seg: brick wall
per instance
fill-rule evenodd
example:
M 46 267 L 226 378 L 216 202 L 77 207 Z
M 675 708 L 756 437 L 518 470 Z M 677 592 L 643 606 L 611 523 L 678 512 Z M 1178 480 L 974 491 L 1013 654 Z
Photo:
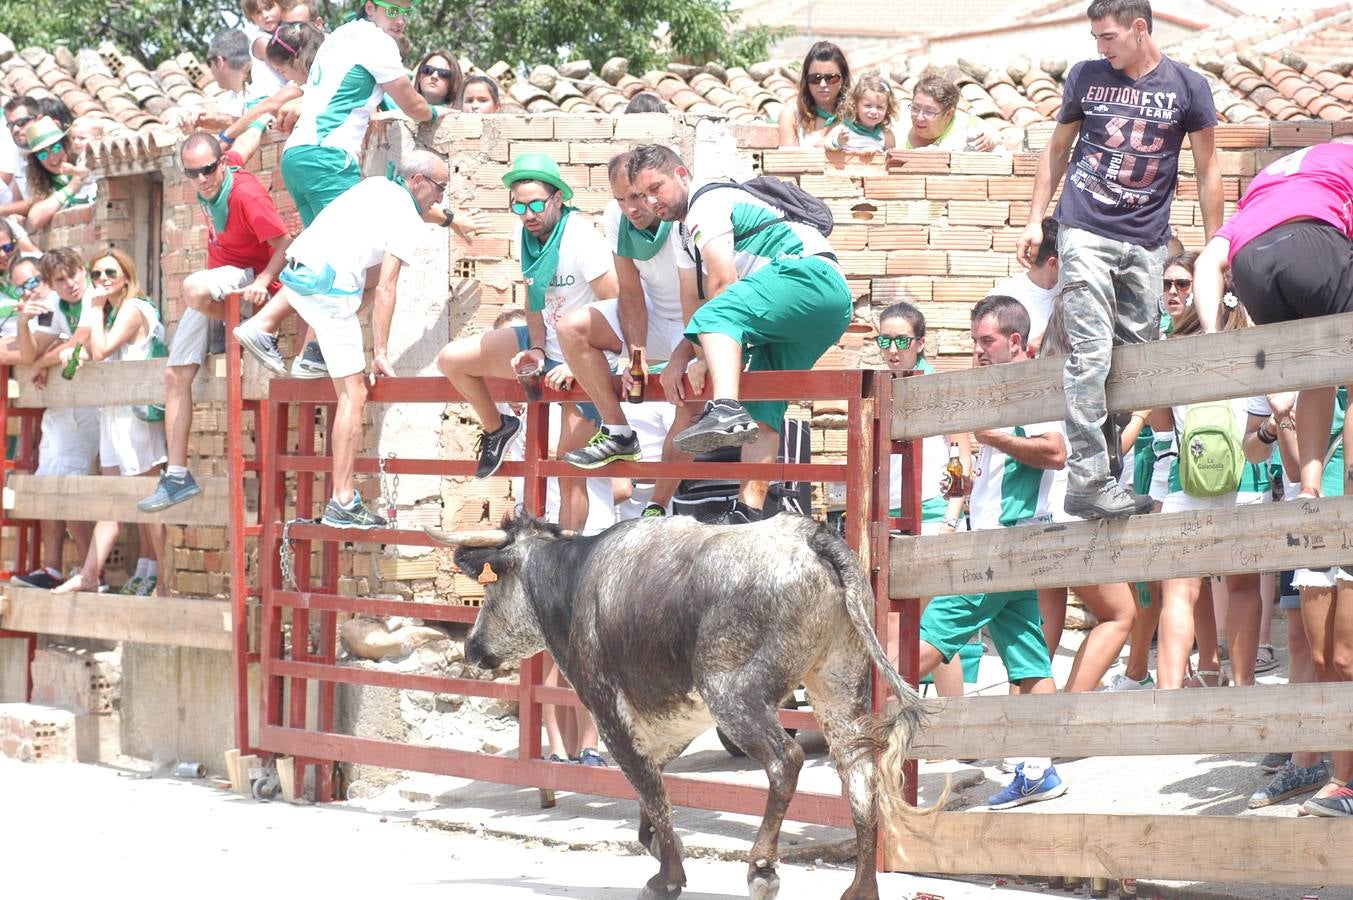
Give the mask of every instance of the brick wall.
M 808 149 L 778 149 L 772 125 L 735 125 L 689 117 L 650 114 L 631 116 L 463 116 L 416 129 L 389 119 L 376 122 L 369 138 L 368 171 L 375 171 L 414 139 L 448 155 L 453 169 L 451 192 L 459 203 L 484 208 L 493 222 L 489 232 L 468 243 L 449 235 L 447 299 L 419 297 L 412 302 L 447 304 L 437 340 L 485 331 L 500 312 L 524 305 L 519 266 L 510 247 L 516 223 L 500 180 L 512 159 L 524 152 L 548 152 L 576 191 L 575 206 L 597 216 L 610 198 L 605 164 L 612 155 L 639 143 L 664 142 L 677 148 L 702 177 L 763 173 L 793 180 L 830 204 L 838 223 L 832 239 L 856 299 L 856 323 L 821 362 L 830 367 L 880 366 L 870 338 L 874 313 L 900 298 L 915 302 L 928 317 L 931 353 L 942 370 L 969 366 L 968 311 L 998 280 L 1020 270 L 1012 252 L 1031 198 L 1038 151 L 1046 143 L 1050 127 L 1031 128 L 1026 151 L 1010 155 L 915 151 L 887 170 L 880 158 Z M 205 265 L 205 228 L 192 190 L 175 167 L 172 147 L 131 165 L 106 161 L 104 193 L 96 209 L 63 214 L 47 237 L 49 247 L 68 242 L 88 249 L 111 242 L 133 249 L 152 221 L 159 221 L 160 295 L 171 326 L 182 312 L 178 289 L 183 276 Z M 340 591 L 473 601 L 481 592 L 477 583 L 453 571 L 448 554 L 368 553 L 345 548 L 340 557 Z M 1349 126 L 1318 122 L 1288 122 L 1269 125 L 1224 125 L 1216 129 L 1228 214 L 1254 172 L 1281 154 L 1326 139 Z M 482 482 L 445 478 L 438 494 L 401 502 L 401 516 L 457 528 L 495 521 L 516 502 L 503 478 Z M 170 528 L 170 584 L 186 594 L 218 594 L 229 590 L 221 558 L 224 529 Z M 454 404 L 445 411 L 421 406 L 417 423 L 439 435 L 440 453 L 469 455 L 477 428 L 467 410 Z M 224 417 L 220 408 L 198 406 L 192 445 L 194 470 L 223 475 Z M 1172 221 L 1186 247 L 1198 250 L 1203 238 L 1191 157 L 1186 151 Z M 266 141 L 250 167 L 270 190 L 290 227 L 300 226 L 278 171 L 281 140 Z M 134 203 L 144 184 L 161 184 L 160 207 L 152 211 Z M 842 449 L 824 434 L 815 438 L 818 452 Z M 363 492 L 371 498 L 381 493 L 373 478 Z M 367 453 L 375 450 L 374 429 L 367 429 Z

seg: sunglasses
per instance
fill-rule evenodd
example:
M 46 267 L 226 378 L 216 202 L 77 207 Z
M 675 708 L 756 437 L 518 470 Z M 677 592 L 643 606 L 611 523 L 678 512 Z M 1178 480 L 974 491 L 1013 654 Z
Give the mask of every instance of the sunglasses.
M 46 148 L 34 152 L 34 155 L 39 162 L 45 161 L 51 156 L 64 152 L 64 146 L 62 142 L 57 142 Z
M 0 253 L 8 254 L 14 250 L 17 245 L 16 242 L 11 241 L 11 242 L 0 244 Z
M 41 277 L 36 275 L 17 285 L 22 292 L 27 293 L 35 290 L 43 283 Z
M 536 199 L 525 203 L 515 201 L 511 202 L 510 209 L 515 215 L 522 216 L 528 211 L 537 214 L 543 213 L 548 204 L 548 200 Z
M 448 183 L 444 183 L 438 182 L 423 174 L 423 179 L 436 188 L 439 195 L 444 195 L 448 187 Z
M 453 77 L 453 70 L 446 68 L 436 67 L 429 65 L 422 65 L 419 72 L 423 76 L 431 76 L 435 75 L 439 77 L 443 80 L 450 81 Z
M 101 279 L 115 279 L 122 274 L 120 268 L 108 268 L 106 269 L 91 269 L 90 273 L 91 277 L 96 280 Z
M 382 9 L 388 17 L 395 19 L 403 18 L 413 11 L 409 8 L 405 8 L 384 0 L 369 0 L 376 6 Z
M 217 169 L 222 161 L 220 157 L 206 165 L 196 168 L 185 166 L 183 171 L 186 177 L 190 179 L 195 179 L 199 177 L 206 177 L 212 175 Z
M 1179 292 L 1187 291 L 1191 289 L 1192 279 L 1185 278 L 1175 279 L 1164 278 L 1162 282 L 1164 290 L 1169 290 L 1173 289 Z
M 890 336 L 881 334 L 876 336 L 875 340 L 878 347 L 882 350 L 887 350 L 890 345 L 895 346 L 897 349 L 904 350 L 908 349 L 916 338 L 906 335 Z
M 23 128 L 37 117 L 31 116 L 24 116 L 8 122 L 10 128 L 15 129 Z
M 813 85 L 826 84 L 834 84 L 842 79 L 841 73 L 814 73 L 807 76 L 808 83 Z
M 270 43 L 278 44 L 290 53 L 294 57 L 298 55 L 298 47 L 293 46 L 285 41 L 282 37 L 282 26 L 279 26 L 270 39 Z

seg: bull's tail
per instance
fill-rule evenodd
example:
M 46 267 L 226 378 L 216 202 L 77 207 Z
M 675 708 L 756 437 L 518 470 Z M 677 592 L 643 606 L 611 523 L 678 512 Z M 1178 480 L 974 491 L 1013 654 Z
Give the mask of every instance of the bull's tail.
M 810 542 L 815 551 L 837 574 L 844 588 L 844 604 L 851 623 L 862 641 L 874 665 L 881 672 L 899 703 L 896 712 L 868 718 L 858 725 L 854 746 L 848 751 L 880 754 L 877 783 L 883 813 L 887 818 L 916 812 L 905 799 L 903 763 L 907 760 L 912 737 L 922 726 L 929 713 L 928 704 L 903 678 L 891 662 L 874 629 L 869 582 L 859 560 L 839 536 L 824 527 L 820 527 Z M 944 806 L 943 799 L 931 811 L 940 809 Z

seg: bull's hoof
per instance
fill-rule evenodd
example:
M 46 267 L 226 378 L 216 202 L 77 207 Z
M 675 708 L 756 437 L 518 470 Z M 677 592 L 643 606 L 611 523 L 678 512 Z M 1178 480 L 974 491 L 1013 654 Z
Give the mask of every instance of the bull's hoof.
M 663 875 L 659 874 L 650 879 L 643 890 L 638 896 L 638 900 L 671 900 L 681 894 L 683 885 L 679 884 L 667 884 Z
M 773 900 L 777 897 L 780 886 L 780 881 L 777 873 L 774 868 L 766 867 L 758 867 L 750 873 L 748 879 L 749 897 L 753 900 Z

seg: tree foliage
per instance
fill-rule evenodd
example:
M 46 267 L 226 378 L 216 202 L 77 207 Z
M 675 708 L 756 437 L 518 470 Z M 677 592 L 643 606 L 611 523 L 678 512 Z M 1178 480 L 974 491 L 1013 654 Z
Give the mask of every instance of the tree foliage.
M 674 60 L 699 64 L 715 60 L 727 65 L 744 65 L 766 57 L 769 44 L 788 29 L 737 29 L 737 15 L 726 0 L 603 0 L 423 0 L 409 19 L 407 32 L 414 60 L 427 49 L 444 46 L 486 67 L 499 59 L 520 66 L 588 58 L 596 69 L 611 56 L 625 56 L 638 73 Z M 212 33 L 240 22 L 239 3 L 226 0 L 25 0 L 0 4 L 0 29 L 20 48 L 35 45 L 50 49 L 63 45 L 76 50 L 110 40 L 149 66 L 186 49 L 201 57 Z M 320 0 L 314 6 L 331 29 L 355 8 L 355 3 Z

